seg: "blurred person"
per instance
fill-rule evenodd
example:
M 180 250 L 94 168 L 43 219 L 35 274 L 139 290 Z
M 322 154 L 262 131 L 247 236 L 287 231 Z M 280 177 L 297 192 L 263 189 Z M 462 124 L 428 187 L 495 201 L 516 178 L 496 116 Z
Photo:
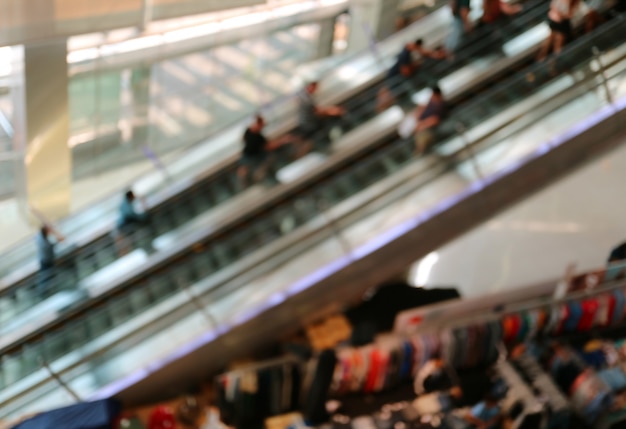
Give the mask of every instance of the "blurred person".
M 417 412 L 419 416 L 433 415 L 448 412 L 459 407 L 463 393 L 460 387 L 456 386 L 446 390 L 422 394 L 412 402 L 412 406 Z
M 424 47 L 423 39 L 420 38 L 415 41 L 406 44 L 397 56 L 394 64 L 389 70 L 387 74 L 387 79 L 393 79 L 400 75 L 406 78 L 410 77 L 414 72 L 418 70 L 425 58 L 441 59 L 445 57 L 445 53 L 440 49 L 431 50 Z
M 487 395 L 484 400 L 475 405 L 465 416 L 465 420 L 476 429 L 496 429 L 501 427 L 502 419 L 502 412 L 497 400 L 491 395 Z
M 451 389 L 454 387 L 454 383 L 449 371 L 444 361 L 439 354 L 434 354 L 432 358 L 419 370 L 414 380 L 414 390 L 417 396 L 429 393 Z
M 416 153 L 419 155 L 425 152 L 428 147 L 434 142 L 436 128 L 445 116 L 447 107 L 440 88 L 437 86 L 431 87 L 432 94 L 427 104 L 418 106 L 415 111 L 415 116 L 417 121 L 417 125 L 415 129 L 415 135 Z
M 471 22 L 469 17 L 470 7 L 470 0 L 452 0 L 451 5 L 450 5 L 453 17 L 452 26 L 449 36 L 446 40 L 445 47 L 449 55 L 453 55 L 459 48 L 463 40 L 465 34 L 470 32 L 473 28 L 472 22 Z
M 406 44 L 397 56 L 394 65 L 388 70 L 385 83 L 378 93 L 378 105 L 377 110 L 381 111 L 391 106 L 395 100 L 392 94 L 391 88 L 396 84 L 400 77 L 409 78 L 418 70 L 426 58 L 438 59 L 442 59 L 446 57 L 445 51 L 441 48 L 430 50 L 424 47 L 423 39 L 416 39 L 418 40 Z
M 330 144 L 330 140 L 328 136 L 330 131 L 328 121 L 329 118 L 341 117 L 346 112 L 341 106 L 319 106 L 314 98 L 318 90 L 320 84 L 316 81 L 312 81 L 307 84 L 299 94 L 299 105 L 298 109 L 299 119 L 299 129 L 303 139 L 310 139 L 315 136 L 321 131 L 324 134 L 321 141 L 313 141 L 313 143 L 318 149 L 327 150 Z
M 576 360 L 569 350 L 557 343 L 553 343 L 551 347 L 553 353 L 548 365 L 550 374 L 552 377 L 556 385 L 564 392 L 569 392 L 571 387 L 582 371 Z
M 590 0 L 588 1 L 582 1 L 581 6 L 582 12 L 584 16 L 584 24 L 585 32 L 589 33 L 595 29 L 598 26 L 604 22 L 604 18 L 602 15 L 602 10 L 606 8 L 607 4 L 606 0 Z
M 513 4 L 500 0 L 483 0 L 483 14 L 478 24 L 482 26 L 491 24 L 506 16 L 512 16 L 522 11 L 522 6 L 518 4 Z
M 64 240 L 64 237 L 57 233 L 50 227 L 47 225 L 43 225 L 36 237 L 36 241 L 38 260 L 40 267 L 38 286 L 38 293 L 43 295 L 47 290 L 47 286 L 51 278 L 53 277 L 56 263 L 56 258 L 55 245 Z M 54 234 L 56 238 L 56 243 L 51 241 L 50 234 Z
M 131 250 L 131 246 L 130 237 L 138 227 L 144 226 L 148 223 L 149 219 L 147 212 L 147 208 L 144 199 L 140 199 L 143 208 L 143 212 L 138 212 L 135 207 L 136 196 L 132 190 L 127 190 L 118 209 L 118 215 L 117 226 L 114 236 L 118 250 L 121 256 L 127 253 Z M 152 250 L 151 244 L 146 244 L 145 247 L 148 252 Z
M 268 175 L 268 171 L 271 176 L 271 180 L 275 182 L 274 171 L 269 172 L 272 168 L 271 152 L 290 142 L 291 136 L 285 136 L 278 140 L 268 141 L 263 132 L 265 125 L 265 121 L 262 116 L 257 115 L 252 123 L 245 131 L 243 137 L 244 146 L 240 160 L 240 165 L 237 172 L 241 186 L 245 187 L 249 185 L 251 181 L 256 182 L 263 181 Z
M 137 198 L 132 190 L 128 190 L 125 194 L 119 209 L 118 228 L 123 229 L 144 224 L 148 221 L 148 217 L 144 199 L 140 199 L 144 210 L 142 214 L 136 210 L 134 203 Z
M 607 262 L 610 263 L 622 261 L 626 261 L 626 242 L 624 242 L 612 249 L 611 251 Z
M 607 262 L 607 266 L 604 277 L 603 281 L 620 280 L 626 277 L 626 242 L 625 242 L 612 249 L 608 258 Z
M 550 9 L 548 13 L 548 22 L 550 29 L 549 37 L 544 41 L 537 58 L 538 61 L 543 61 L 551 52 L 556 55 L 560 53 L 563 47 L 572 37 L 572 29 L 571 20 L 577 11 L 581 4 L 581 0 L 551 0 Z

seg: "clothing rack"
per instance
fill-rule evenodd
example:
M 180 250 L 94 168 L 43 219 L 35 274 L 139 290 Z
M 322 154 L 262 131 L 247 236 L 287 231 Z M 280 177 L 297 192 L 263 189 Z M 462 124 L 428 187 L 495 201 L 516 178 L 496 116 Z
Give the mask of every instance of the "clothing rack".
M 442 318 L 434 318 L 430 321 L 428 316 L 429 308 L 423 309 L 424 315 L 418 317 L 425 320 L 415 327 L 416 331 L 431 330 L 444 326 L 461 326 L 467 324 L 496 319 L 505 314 L 546 306 L 565 301 L 612 290 L 626 285 L 626 270 L 626 261 L 609 264 L 606 268 L 593 270 L 574 276 L 570 279 L 566 279 L 568 292 L 565 296 L 556 299 L 553 294 L 537 298 L 523 299 L 518 303 L 499 305 L 494 308 L 486 309 L 481 307 L 476 309 L 475 314 L 448 319 Z M 456 303 L 444 303 L 434 306 L 431 312 L 441 315 L 446 314 L 446 307 L 452 308 Z M 405 315 L 401 313 L 396 320 L 396 326 L 401 325 L 400 320 Z M 482 302 L 483 298 L 474 300 L 478 303 Z M 397 334 L 412 333 L 412 332 L 396 332 Z
M 626 278 L 619 280 L 613 280 L 593 290 L 576 291 L 569 294 L 562 298 L 557 299 L 551 298 L 520 304 L 505 311 L 500 311 L 488 313 L 482 313 L 444 322 L 439 321 L 437 324 L 425 324 L 419 326 L 417 332 L 440 332 L 445 329 L 452 329 L 465 326 L 491 322 L 500 320 L 508 315 L 515 314 L 549 308 L 575 301 L 579 301 L 588 298 L 594 298 L 604 294 L 613 292 L 617 290 L 626 288 Z
M 227 371 L 217 376 L 218 378 L 223 376 L 232 375 L 241 375 L 247 372 L 258 371 L 290 363 L 304 365 L 305 361 L 301 359 L 294 356 L 286 356 L 282 357 L 265 360 L 260 362 L 256 362 L 248 364 L 242 367 Z
M 626 318 L 626 280 L 610 280 L 593 289 L 578 290 L 558 299 L 553 298 L 536 300 L 515 305 L 503 312 L 477 315 L 434 325 L 420 327 L 419 331 L 411 335 L 386 334 L 378 336 L 372 344 L 359 347 L 339 347 L 335 352 L 334 371 L 324 370 L 325 383 L 329 381 L 331 394 L 337 396 L 349 393 L 374 393 L 389 389 L 414 377 L 419 369 L 434 356 L 439 355 L 454 369 L 470 368 L 495 363 L 498 359 L 501 344 L 511 347 L 529 340 L 561 336 L 573 332 L 590 332 L 598 328 L 605 328 L 621 325 Z M 317 377 L 319 369 L 314 361 L 306 362 L 292 357 L 270 360 L 231 371 L 218 377 L 218 382 L 225 378 L 236 379 L 250 373 L 261 373 L 289 365 L 297 371 L 299 379 L 298 389 L 305 392 L 315 382 L 302 383 L 302 379 Z M 303 403 L 302 398 L 308 397 L 306 393 L 298 395 L 299 400 L 294 400 L 286 406 L 276 407 L 261 414 L 268 417 L 282 411 L 295 409 Z M 552 410 L 567 412 L 572 408 L 568 400 L 555 395 L 556 404 L 551 404 Z M 600 277 L 599 270 L 572 278 L 572 284 L 587 284 L 588 276 Z M 539 386 L 534 386 L 544 393 L 551 391 L 547 384 L 539 382 Z M 320 402 L 325 391 L 314 401 Z
M 215 380 L 214 387 L 218 404 L 223 421 L 229 425 L 241 428 L 262 428 L 264 420 L 268 417 L 275 416 L 300 409 L 305 362 L 294 357 L 283 357 L 249 365 L 218 375 Z

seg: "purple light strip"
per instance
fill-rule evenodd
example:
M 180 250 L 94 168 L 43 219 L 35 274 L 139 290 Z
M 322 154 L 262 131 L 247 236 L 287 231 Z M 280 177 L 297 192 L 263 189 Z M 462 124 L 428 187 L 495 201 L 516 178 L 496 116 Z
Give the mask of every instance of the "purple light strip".
M 357 248 L 347 255 L 341 257 L 290 285 L 286 291 L 273 294 L 263 303 L 257 307 L 239 315 L 231 326 L 221 326 L 184 345 L 167 357 L 136 371 L 128 376 L 101 389 L 91 396 L 90 400 L 109 398 L 147 377 L 152 373 L 204 346 L 239 325 L 249 321 L 264 312 L 284 302 L 290 297 L 300 293 L 343 269 L 355 261 L 367 256 L 415 228 L 447 210 L 461 201 L 479 193 L 487 186 L 556 148 L 617 113 L 626 109 L 626 96 L 609 105 L 604 107 L 558 136 L 541 145 L 530 154 L 510 163 L 505 167 L 485 178 L 471 183 L 468 187 L 456 195 L 446 198 L 435 206 L 418 214 L 414 217 L 389 230 Z

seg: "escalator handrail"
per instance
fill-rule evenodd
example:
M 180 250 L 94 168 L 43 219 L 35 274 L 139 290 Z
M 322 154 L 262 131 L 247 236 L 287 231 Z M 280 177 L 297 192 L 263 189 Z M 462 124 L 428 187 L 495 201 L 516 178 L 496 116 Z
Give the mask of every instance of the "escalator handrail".
M 218 173 L 222 171 L 222 169 L 237 162 L 236 159 L 231 158 L 211 168 L 203 175 L 190 183 L 189 182 L 175 186 L 169 189 L 168 192 L 163 193 L 163 197 L 160 202 L 155 202 L 152 206 L 153 209 L 158 208 L 160 204 L 163 204 L 170 199 L 175 197 L 177 193 L 182 192 L 192 186 L 199 181 Z M 479 51 L 486 46 L 491 46 L 494 42 L 494 38 L 488 38 L 484 39 L 481 39 L 481 43 L 477 43 L 469 46 L 475 46 L 474 51 Z M 2 289 L 7 289 L 18 280 L 12 276 L 7 277 L 9 278 L 5 278 L 5 283 Z M 543 4 L 541 0 L 533 3 L 534 9 L 529 7 L 528 11 L 536 9 L 536 6 L 542 6 Z M 458 57 L 462 60 L 471 56 L 471 52 L 467 54 L 460 53 Z M 98 238 L 108 233 L 108 229 L 98 231 Z M 391 85 L 399 85 L 402 81 L 401 79 L 397 79 Z M 356 101 L 352 100 L 355 104 L 359 105 L 363 104 L 359 101 L 359 97 L 356 97 Z M 20 273 L 21 276 L 27 275 L 27 272 Z M 374 66 L 380 68 L 376 63 Z M 29 271 L 28 273 L 34 273 L 33 271 Z M 542 9 L 540 12 L 543 13 Z
M 132 272 L 125 276 L 114 286 L 108 287 L 106 293 L 114 290 L 118 290 L 128 284 L 143 277 L 151 272 L 168 263 L 169 258 L 187 251 L 189 247 L 200 240 L 209 241 L 217 235 L 233 227 L 233 222 L 244 222 L 248 219 L 256 217 L 257 213 L 261 212 L 269 208 L 276 206 L 279 201 L 287 199 L 292 195 L 298 192 L 304 187 L 324 176 L 327 169 L 324 169 L 308 176 L 306 176 L 282 189 L 280 187 L 270 191 L 270 195 L 265 195 L 257 200 L 256 204 L 251 204 L 252 208 L 237 219 L 229 218 L 226 223 L 217 226 L 211 231 L 205 234 L 201 237 L 195 236 L 181 243 L 175 248 L 173 248 L 151 261 L 139 270 Z M 332 168 L 341 163 L 349 159 L 347 155 L 340 158 L 335 158 L 334 162 L 329 162 L 328 168 Z M 78 311 L 88 303 L 84 302 L 82 305 L 76 305 L 70 313 Z M 503 92 L 508 92 L 508 87 L 504 85 Z M 366 150 L 367 148 L 360 147 L 359 150 Z
M 391 36 L 378 44 L 382 47 L 381 52 L 393 52 L 387 56 L 387 60 L 394 56 L 398 46 L 402 44 L 407 40 L 414 38 L 416 33 L 420 34 L 419 28 L 430 15 L 428 15 L 405 29 Z M 150 193 L 147 198 L 150 206 L 155 206 L 159 204 L 171 194 L 169 190 L 172 185 L 166 181 L 162 180 L 160 186 Z M 2 252 L 3 255 L 14 252 L 24 252 L 32 254 L 25 251 L 32 246 L 32 237 L 24 239 Z M 282 96 L 261 108 L 268 111 L 268 118 L 272 117 L 272 112 L 278 109 L 280 105 L 289 102 L 294 96 Z M 59 227 L 62 231 L 66 224 L 72 224 L 85 213 L 94 210 L 93 205 L 78 212 L 59 222 Z M 118 208 L 116 202 L 119 198 L 119 192 L 115 192 L 94 205 L 98 206 L 102 204 L 106 207 Z M 339 65 L 345 65 L 353 61 L 359 61 L 372 55 L 368 50 L 347 56 Z M 223 133 L 227 133 L 231 126 L 241 130 L 246 126 L 247 120 L 239 120 L 215 132 L 213 136 L 218 136 Z M 174 189 L 178 189 L 181 184 L 188 184 L 190 180 L 195 182 L 215 170 L 211 168 L 198 176 L 182 178 L 180 183 L 173 185 Z M 331 91 L 333 98 L 338 96 L 337 88 L 333 87 L 332 91 L 321 87 L 320 94 L 320 100 L 324 100 Z M 433 13 L 446 6 L 446 1 L 438 0 L 433 9 Z M 94 239 L 112 228 L 108 226 L 102 231 L 94 231 Z M 109 217 L 115 216 L 109 209 L 105 209 Z M 207 140 L 203 140 L 190 148 L 196 147 Z M 136 179 L 131 182 L 135 183 L 140 179 Z M 228 159 L 227 164 L 233 161 Z M 346 88 L 340 88 L 345 92 Z

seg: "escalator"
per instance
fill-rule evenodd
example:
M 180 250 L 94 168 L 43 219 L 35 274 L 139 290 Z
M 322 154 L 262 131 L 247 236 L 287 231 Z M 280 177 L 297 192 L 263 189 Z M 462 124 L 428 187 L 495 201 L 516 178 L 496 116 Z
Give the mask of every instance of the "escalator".
M 53 320 L 45 326 L 45 334 L 41 334 L 43 327 L 24 336 L 18 341 L 6 345 L 3 350 L 2 374 L 5 385 L 9 385 L 37 370 L 39 357 L 51 362 L 73 350 L 78 349 L 147 310 L 160 304 L 190 285 L 206 282 L 210 275 L 224 275 L 224 269 L 235 261 L 240 262 L 260 249 L 306 228 L 313 230 L 316 219 L 324 216 L 322 207 L 335 205 L 345 201 L 384 179 L 392 178 L 414 162 L 412 141 L 399 139 L 390 131 L 386 136 L 329 165 L 327 169 L 280 192 L 266 195 L 262 202 L 242 216 L 208 234 L 201 241 L 196 237 L 188 243 L 181 243 L 183 250 L 153 264 L 146 271 L 139 271 L 115 287 L 105 288 L 93 299 L 67 311 L 62 320 Z M 597 79 L 598 73 L 590 73 L 590 64 L 594 57 L 592 47 L 605 51 L 618 47 L 626 41 L 626 35 L 619 31 L 624 25 L 623 17 L 618 17 L 595 32 L 572 43 L 554 63 L 529 65 L 523 72 L 502 80 L 496 85 L 483 90 L 479 96 L 456 104 L 442 131 L 440 151 L 448 145 L 447 135 L 459 119 L 469 128 L 479 124 L 539 93 L 559 79 L 555 66 L 573 75 L 589 73 L 590 79 Z M 435 155 L 422 181 L 422 187 L 454 167 L 447 162 L 448 157 Z M 623 61 L 623 51 L 617 60 Z M 538 106 L 527 106 L 531 111 Z M 528 110 L 519 114 L 530 114 Z
M 57 297 L 57 303 L 53 308 L 62 308 L 88 297 L 74 292 L 81 283 L 91 283 L 94 277 L 107 277 L 119 267 L 136 267 L 145 262 L 152 250 L 167 247 L 162 244 L 180 240 L 179 229 L 189 229 L 189 223 L 202 224 L 215 220 L 201 216 L 236 201 L 235 196 L 251 192 L 240 189 L 236 173 L 237 163 L 233 162 L 177 193 L 150 210 L 151 224 L 135 232 L 130 238 L 133 248 L 131 254 L 120 260 L 118 248 L 110 231 L 105 231 L 92 241 L 59 257 L 59 269 L 53 278 L 47 281 L 44 294 L 38 291 L 40 280 L 35 272 L 2 288 L 0 295 L 11 299 L 11 319 L 28 309 L 35 314 L 34 307 L 48 298 L 63 293 L 64 297 Z M 454 78 L 455 72 L 466 69 L 481 58 L 481 64 L 499 65 L 499 67 L 479 71 L 471 82 L 456 83 L 448 92 L 452 93 L 450 102 L 457 104 L 462 103 L 496 79 L 510 73 L 512 67 L 521 67 L 526 64 L 528 56 L 518 54 L 508 55 L 502 51 L 502 44 L 520 37 L 530 28 L 541 24 L 548 6 L 542 1 L 534 1 L 526 5 L 523 13 L 511 21 L 505 21 L 497 26 L 477 30 L 472 39 L 454 61 L 426 62 L 413 81 L 405 82 L 398 79 L 391 83 L 391 90 L 399 106 L 407 108 L 413 105 L 412 97 L 416 91 L 435 82 L 434 76 Z M 372 101 L 383 83 L 379 81 L 369 84 L 361 93 L 341 103 L 348 113 L 335 123 L 346 133 L 355 130 L 362 124 L 377 117 L 376 103 Z M 209 270 L 222 268 L 237 259 L 238 252 L 218 251 L 214 257 L 216 261 Z M 294 160 L 294 154 L 286 149 L 277 153 L 277 167 L 285 166 Z M 326 138 L 327 133 L 321 132 L 313 138 L 320 141 Z M 473 124 L 468 120 L 467 127 Z M 445 134 L 456 131 L 448 130 Z

